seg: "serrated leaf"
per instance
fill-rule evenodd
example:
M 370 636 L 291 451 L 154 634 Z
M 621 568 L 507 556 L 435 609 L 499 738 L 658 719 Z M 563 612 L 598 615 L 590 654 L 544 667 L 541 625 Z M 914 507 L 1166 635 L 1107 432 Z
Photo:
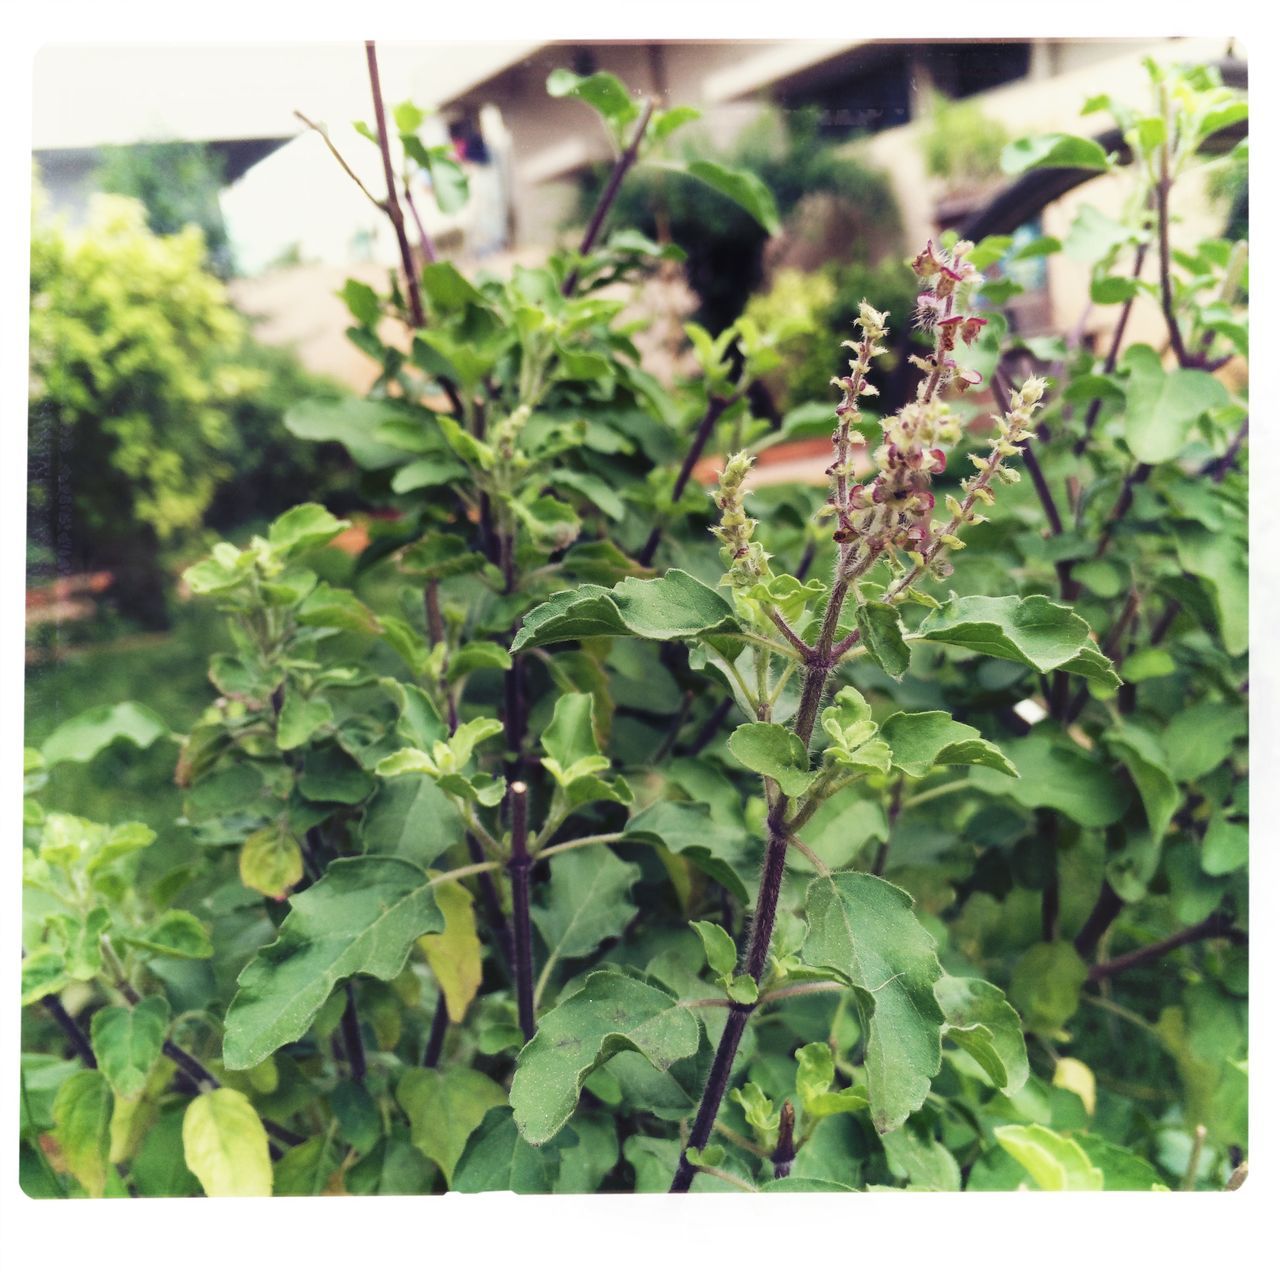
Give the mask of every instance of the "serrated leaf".
M 1185 369 L 1165 370 L 1158 354 L 1148 345 L 1134 345 L 1127 350 L 1124 363 L 1128 371 L 1123 439 L 1136 461 L 1154 465 L 1177 457 L 1189 442 L 1193 428 L 1201 415 L 1228 402 L 1229 394 L 1225 386 L 1214 376 L 1203 370 Z
M 638 911 L 630 899 L 630 889 L 640 878 L 640 868 L 621 859 L 600 844 L 557 856 L 552 860 L 549 891 L 543 906 L 532 908 L 531 917 L 549 951 L 548 966 L 560 959 L 589 955 L 606 939 L 620 936 Z
M 1110 665 L 1091 642 L 1088 623 L 1065 606 L 1054 603 L 1044 596 L 953 597 L 919 625 L 918 634 L 931 640 L 1025 665 L 1042 674 L 1058 669 L 1085 675 L 1116 687 L 1120 684 Z
M 440 933 L 424 935 L 418 943 L 441 989 L 450 1021 L 460 1024 L 480 987 L 482 979 L 482 949 L 476 926 L 473 898 L 465 887 L 455 882 L 446 882 L 436 888 L 435 897 L 444 919 L 444 928 Z
M 235 1196 L 268 1196 L 272 1193 L 273 1175 L 267 1136 L 261 1120 L 246 1096 L 235 1090 L 223 1087 L 199 1095 L 189 1105 L 184 1116 L 182 1134 L 185 1161 L 208 1197 Z
M 277 724 L 276 745 L 282 750 L 293 750 L 306 744 L 312 736 L 327 724 L 332 723 L 334 714 L 331 704 L 321 697 L 308 698 L 290 683 L 286 688 Z
M 409 1118 L 414 1146 L 441 1169 L 447 1183 L 451 1183 L 456 1166 L 471 1135 L 493 1107 L 505 1107 L 507 1100 L 504 1090 L 486 1075 L 469 1067 L 452 1065 L 444 1069 L 411 1068 L 404 1073 L 396 1090 L 396 1100 Z
M 126 939 L 130 945 L 156 954 L 188 959 L 206 959 L 213 955 L 213 948 L 206 925 L 191 913 L 180 909 L 172 909 L 165 912 L 140 935 L 128 935 Z
M 1054 1191 L 1096 1191 L 1104 1189 L 1103 1173 L 1094 1167 L 1079 1145 L 1071 1139 L 1037 1124 L 997 1126 L 993 1132 L 1001 1147 L 1028 1171 L 1038 1189 Z
M 421 272 L 421 280 L 424 292 L 433 309 L 449 312 L 458 310 L 469 304 L 484 307 L 488 306 L 487 299 L 449 262 L 440 261 L 424 265 Z
M 659 801 L 629 819 L 625 829 L 628 836 L 647 843 L 656 843 L 670 853 L 686 857 L 707 874 L 733 892 L 742 903 L 748 900 L 747 891 L 739 875 L 729 863 L 714 851 L 725 848 L 727 832 L 713 820 L 709 807 L 704 804 L 686 804 L 670 801 Z
M 81 713 L 59 724 L 40 747 L 46 768 L 64 762 L 88 763 L 119 739 L 131 742 L 140 749 L 145 749 L 169 733 L 168 728 L 155 712 L 137 702 L 127 701 L 115 705 L 100 707 Z
M 291 508 L 272 522 L 268 529 L 267 539 L 274 551 L 286 560 L 307 550 L 326 545 L 340 533 L 350 527 L 350 522 L 336 518 L 321 505 L 314 503 L 306 503 Z
M 945 1034 L 969 1054 L 985 1072 L 993 1085 L 1009 1095 L 1017 1093 L 1026 1083 L 1029 1072 L 1025 1041 L 1018 1015 L 997 987 L 980 979 L 944 975 L 935 985 L 934 992 L 946 1018 Z
M 783 725 L 761 722 L 739 726 L 726 743 L 730 752 L 747 768 L 758 774 L 774 779 L 785 796 L 798 797 L 807 790 L 815 777 L 809 768 L 808 752 L 800 738 Z
M 873 661 L 892 677 L 899 678 L 906 672 L 910 659 L 910 650 L 905 640 L 900 615 L 894 606 L 878 602 L 866 602 L 856 610 L 856 621 L 861 640 Z
M 892 767 L 913 778 L 922 778 L 936 765 L 964 765 L 988 767 L 1014 778 L 1018 776 L 1017 770 L 999 748 L 982 738 L 976 729 L 952 719 L 949 713 L 941 711 L 897 712 L 886 719 L 880 728 L 880 736 L 892 752 Z
M 389 981 L 398 975 L 415 940 L 424 934 L 441 932 L 445 920 L 423 869 L 399 858 L 369 855 L 332 861 L 320 881 L 290 899 L 290 911 L 281 926 L 276 941 L 262 949 L 239 976 L 238 990 L 227 1012 L 223 1057 L 228 1069 L 245 1070 L 304 1034 L 337 982 L 358 972 Z
M 700 1032 L 698 1020 L 666 993 L 639 980 L 618 973 L 600 972 L 591 975 L 577 992 L 541 1018 L 536 1035 L 521 1051 L 511 1089 L 511 1102 L 520 1136 L 533 1145 L 541 1145 L 555 1136 L 573 1115 L 584 1080 L 593 1070 L 623 1050 L 639 1051 L 656 1069 L 663 1070 L 697 1052 Z
M 314 399 L 299 401 L 284 413 L 284 427 L 294 436 L 303 440 L 337 442 L 345 448 L 357 465 L 366 470 L 379 470 L 409 461 L 413 455 L 400 448 L 380 442 L 377 431 L 386 423 L 402 421 L 415 422 L 420 420 L 418 412 L 391 401 L 378 401 L 352 397 L 339 401 Z
M 274 824 L 254 832 L 244 843 L 239 854 L 239 871 L 241 881 L 246 887 L 276 900 L 284 900 L 288 890 L 302 879 L 304 872 L 301 846 L 286 826 Z
M 108 1006 L 95 1013 L 91 1022 L 91 1041 L 101 1072 L 120 1099 L 131 1100 L 141 1096 L 150 1073 L 160 1055 L 168 1030 L 170 1015 L 169 1005 L 163 996 L 151 996 L 134 1006 Z
M 632 635 L 654 640 L 669 640 L 737 629 L 730 605 L 721 596 L 685 572 L 673 569 L 661 578 L 648 580 L 628 578 L 611 590 L 589 584 L 570 591 L 558 592 L 526 615 L 510 649 L 516 654 L 531 646 L 604 636 Z
M 806 896 L 806 914 L 810 927 L 800 955 L 807 963 L 832 970 L 853 988 L 869 1030 L 866 1063 L 873 1124 L 882 1133 L 901 1125 L 925 1101 L 931 1080 L 941 1067 L 941 1031 L 945 1018 L 932 989 L 942 973 L 932 937 L 915 917 L 910 896 L 882 879 L 856 872 L 842 872 L 813 881 Z

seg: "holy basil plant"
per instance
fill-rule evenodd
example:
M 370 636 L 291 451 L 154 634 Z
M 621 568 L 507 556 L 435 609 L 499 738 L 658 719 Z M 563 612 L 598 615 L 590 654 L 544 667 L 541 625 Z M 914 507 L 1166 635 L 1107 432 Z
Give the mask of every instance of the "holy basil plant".
M 1099 362 L 1084 350 L 1027 352 L 982 308 L 1011 283 L 996 267 L 1008 246 L 932 241 L 915 259 L 918 385 L 895 413 L 872 413 L 890 318 L 866 302 L 840 377 L 825 498 L 798 485 L 749 493 L 753 452 L 813 420 L 756 417 L 751 392 L 779 341 L 744 320 L 714 335 L 687 329 L 698 377 L 666 386 L 640 368 L 625 289 L 677 247 L 605 228 L 619 184 L 636 164 L 661 164 L 668 135 L 691 117 L 638 100 L 610 75 L 553 74 L 547 89 L 599 112 L 618 154 L 614 175 L 577 249 L 553 254 L 546 267 L 470 280 L 420 236 L 406 178 L 425 172 L 443 209 L 466 197 L 464 179 L 410 103 L 386 111 L 369 46 L 376 123 L 363 129 L 385 161 L 385 197 L 369 195 L 396 230 L 404 268 L 385 294 L 349 282 L 350 337 L 383 367 L 368 398 L 298 406 L 288 427 L 346 447 L 377 515 L 356 558 L 337 548 L 357 530 L 312 502 L 285 513 L 242 546 L 222 542 L 183 574 L 226 618 L 229 648 L 209 667 L 215 697 L 179 736 L 139 703 L 83 711 L 27 757 L 22 1184 L 35 1196 L 1218 1187 L 1243 1163 L 1242 459 L 1237 397 L 1212 375 L 1240 331 L 1236 250 L 1201 249 L 1162 279 L 1192 363 L 1168 369 L 1152 348 Z M 177 739 L 176 781 L 196 858 L 174 857 L 165 831 L 44 810 L 37 795 L 48 773 L 124 741 L 159 752 Z M 1103 257 L 1153 238 L 1162 261 L 1165 185 L 1234 114 L 1227 91 L 1197 76 L 1162 81 L 1167 130 L 1130 120 L 1136 167 L 1164 193 Z M 683 164 L 770 225 L 772 202 L 750 175 Z M 1064 164 L 1062 145 L 1023 147 L 1010 162 Z M 703 454 L 721 456 L 710 495 L 693 479 Z M 1198 958 L 1195 982 L 1149 961 Z M 1071 496 L 1070 530 L 1052 490 Z

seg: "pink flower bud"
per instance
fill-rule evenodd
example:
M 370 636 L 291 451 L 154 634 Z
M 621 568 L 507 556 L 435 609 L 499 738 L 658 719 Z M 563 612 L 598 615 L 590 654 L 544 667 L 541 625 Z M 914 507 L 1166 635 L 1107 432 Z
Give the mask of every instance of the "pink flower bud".
M 960 333 L 961 340 L 966 344 L 970 344 L 978 338 L 987 322 L 986 318 L 978 316 L 969 316 L 964 319 L 963 326 Z

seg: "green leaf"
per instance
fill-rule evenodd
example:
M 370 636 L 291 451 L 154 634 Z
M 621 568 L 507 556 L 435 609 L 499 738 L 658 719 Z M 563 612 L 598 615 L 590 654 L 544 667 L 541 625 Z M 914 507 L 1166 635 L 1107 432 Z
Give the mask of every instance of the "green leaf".
M 268 1196 L 272 1193 L 273 1177 L 267 1135 L 260 1118 L 245 1094 L 223 1087 L 199 1095 L 189 1105 L 184 1116 L 182 1132 L 184 1155 L 187 1166 L 200 1182 L 206 1196 Z
M 531 909 L 532 919 L 549 951 L 548 966 L 560 959 L 589 955 L 606 939 L 620 936 L 636 914 L 637 909 L 630 899 L 630 890 L 640 877 L 640 868 L 620 859 L 605 846 L 597 845 L 559 855 L 552 860 L 546 905 Z
M 900 615 L 894 606 L 878 602 L 866 602 L 856 610 L 856 621 L 861 640 L 873 661 L 888 674 L 896 679 L 900 678 L 907 669 L 910 659 L 910 651 L 905 640 Z
M 611 73 L 600 72 L 587 76 L 578 75 L 562 67 L 551 72 L 546 83 L 546 92 L 553 98 L 573 97 L 589 105 L 606 121 L 615 137 L 619 136 L 619 131 L 638 116 L 639 108 L 621 81 Z
M 1052 603 L 1046 596 L 953 597 L 919 625 L 918 634 L 937 642 L 956 645 L 977 653 L 1021 663 L 1042 674 L 1059 669 L 1088 676 L 1117 687 L 1119 683 L 1110 666 L 1090 641 L 1088 623 L 1063 605 Z
M 679 1007 L 672 996 L 640 980 L 610 971 L 591 974 L 577 992 L 541 1018 L 536 1035 L 521 1051 L 511 1089 L 511 1102 L 520 1136 L 537 1147 L 553 1138 L 573 1115 L 584 1080 L 596 1068 L 621 1051 L 635 1050 L 661 1072 L 697 1052 L 701 1025 L 689 1010 Z
M 1009 996 L 1022 1013 L 1029 1031 L 1047 1034 L 1055 1033 L 1074 1016 L 1079 1004 L 1080 993 L 1088 974 L 1088 967 L 1069 941 L 1035 943 L 1020 958 L 1014 968 L 1009 985 Z
M 1188 444 L 1193 426 L 1203 414 L 1228 402 L 1230 394 L 1221 382 L 1207 371 L 1188 369 L 1165 370 L 1158 354 L 1148 345 L 1134 345 L 1127 350 L 1124 361 L 1128 371 L 1123 439 L 1136 461 L 1153 465 L 1176 458 Z
M 868 1109 L 869 1105 L 866 1089 L 859 1085 L 836 1091 L 831 1090 L 835 1077 L 834 1057 L 830 1045 L 823 1042 L 816 1042 L 801 1047 L 795 1053 L 797 1064 L 795 1084 L 806 1118 L 815 1118 Z
M 449 262 L 427 263 L 422 269 L 421 278 L 424 292 L 433 309 L 446 312 L 457 311 L 469 304 L 484 307 L 488 305 L 483 295 Z
M 1110 305 L 1131 301 L 1139 292 L 1138 282 L 1130 277 L 1107 276 L 1093 281 L 1090 290 L 1091 300 L 1100 305 Z
M 1151 834 L 1157 841 L 1163 837 L 1178 806 L 1180 791 L 1170 775 L 1162 742 L 1155 735 L 1134 722 L 1125 720 L 1104 734 L 1103 739 L 1113 754 L 1125 764 L 1137 788 L 1147 816 Z
M 465 170 L 449 155 L 444 147 L 427 149 L 425 157 L 427 169 L 431 178 L 433 193 L 438 207 L 443 214 L 450 214 L 456 212 L 465 206 L 469 197 L 469 181 Z
M 288 1150 L 273 1167 L 273 1195 L 277 1197 L 290 1196 L 318 1196 L 324 1194 L 331 1178 L 339 1166 L 339 1153 L 331 1139 L 323 1135 L 317 1135 Z
M 1246 825 L 1230 822 L 1220 813 L 1215 813 L 1208 824 L 1201 849 L 1201 864 L 1205 873 L 1211 876 L 1219 876 L 1229 874 L 1247 865 L 1249 853 L 1249 833 Z
M 548 756 L 559 764 L 562 770 L 567 771 L 580 760 L 600 754 L 600 746 L 594 726 L 594 699 L 591 693 L 571 692 L 557 698 L 551 721 L 539 740 Z
M 404 1073 L 396 1090 L 396 1100 L 409 1118 L 414 1146 L 441 1169 L 447 1183 L 451 1183 L 456 1166 L 472 1133 L 477 1129 L 491 1108 L 505 1107 L 507 1100 L 504 1090 L 486 1075 L 469 1067 L 452 1065 L 444 1069 L 411 1068 Z
M 66 968 L 66 958 L 63 952 L 48 946 L 39 946 L 23 955 L 21 973 L 21 1005 L 25 1007 L 62 990 L 72 979 Z
M 243 844 L 239 857 L 239 870 L 241 882 L 248 888 L 278 901 L 284 900 L 288 890 L 302 879 L 304 872 L 301 845 L 285 826 L 276 823 L 252 833 Z
M 1134 652 L 1125 659 L 1120 668 L 1120 676 L 1127 683 L 1137 683 L 1148 679 L 1161 678 L 1174 674 L 1177 668 L 1173 655 L 1165 648 L 1145 648 Z
M 274 942 L 259 952 L 238 978 L 238 991 L 227 1013 L 223 1057 L 229 1070 L 247 1070 L 281 1046 L 298 1040 L 305 1032 L 337 983 L 359 971 L 389 982 L 399 974 L 417 937 L 444 930 L 444 919 L 423 869 L 397 857 L 371 856 L 334 860 L 317 883 L 290 898 L 290 910 Z
M 808 752 L 800 738 L 783 725 L 770 723 L 754 723 L 739 726 L 730 737 L 727 744 L 730 752 L 750 771 L 776 780 L 784 795 L 797 798 L 806 791 L 815 777 L 809 768 Z
M 1024 737 L 1005 744 L 1004 749 L 1019 775 L 1017 780 L 988 773 L 970 774 L 968 781 L 977 789 L 991 795 L 1007 795 L 1025 809 L 1054 808 L 1082 826 L 1089 828 L 1108 828 L 1122 817 L 1130 802 L 1127 788 L 1113 772 L 1095 761 L 1064 734 L 1052 726 L 1043 725 Z
M 150 1073 L 159 1057 L 168 1031 L 170 1016 L 169 1005 L 163 996 L 151 996 L 134 1006 L 108 1006 L 95 1013 L 91 1022 L 91 1040 L 99 1068 L 118 1097 L 130 1101 L 142 1095 Z
M 169 734 L 168 728 L 155 712 L 137 702 L 127 701 L 115 705 L 95 708 L 63 721 L 47 738 L 40 749 L 48 768 L 66 761 L 81 763 L 89 762 L 119 739 L 125 739 L 143 750 Z
M 400 858 L 426 866 L 462 840 L 464 832 L 457 808 L 432 778 L 421 775 L 382 779 L 375 795 L 367 805 L 361 827 L 361 843 L 366 853 Z
M 284 559 L 288 559 L 305 551 L 326 545 L 341 532 L 350 527 L 350 522 L 333 517 L 321 504 L 307 503 L 291 508 L 269 525 L 267 538 L 274 551 Z
M 445 921 L 443 932 L 421 936 L 418 943 L 440 987 L 450 1021 L 461 1023 L 482 982 L 482 948 L 476 927 L 473 899 L 469 891 L 457 882 L 445 882 L 436 888 L 435 897 Z
M 697 934 L 701 940 L 709 967 L 720 977 L 727 978 L 732 975 L 737 965 L 738 957 L 737 947 L 730 935 L 719 925 L 709 921 L 689 921 L 690 926 Z
M 510 1190 L 524 1195 L 552 1192 L 560 1161 L 559 1142 L 541 1147 L 530 1146 L 520 1135 L 509 1107 L 491 1109 L 477 1129 L 472 1132 L 461 1155 L 455 1164 L 451 1190 L 463 1193 Z
M 880 736 L 892 752 L 892 767 L 912 778 L 922 778 L 936 765 L 960 765 L 985 766 L 1014 778 L 1018 777 L 1017 770 L 999 748 L 982 738 L 976 729 L 956 721 L 945 711 L 897 712 L 886 719 L 880 729 Z
M 419 420 L 414 411 L 387 401 L 351 398 L 340 401 L 314 399 L 299 401 L 284 414 L 284 427 L 297 438 L 313 441 L 333 441 L 341 444 L 361 469 L 380 470 L 409 461 L 413 455 L 403 449 L 385 444 L 378 439 L 378 429 L 390 422 L 415 422 Z
M 1004 174 L 1015 175 L 1037 168 L 1079 168 L 1104 171 L 1109 167 L 1107 154 L 1097 142 L 1091 139 L 1060 133 L 1049 133 L 1040 136 L 1018 140 L 1007 145 L 1001 154 L 1000 163 Z
M 352 591 L 322 583 L 314 589 L 300 605 L 297 615 L 299 622 L 307 626 L 334 628 L 366 634 L 377 634 L 379 627 L 376 616 Z
M 716 852 L 726 847 L 726 830 L 713 820 L 709 807 L 704 804 L 685 804 L 669 801 L 660 801 L 631 817 L 625 829 L 628 836 L 644 842 L 656 844 L 670 853 L 687 858 L 744 902 L 748 901 L 748 893 L 738 874 L 730 864 Z
M 1104 1188 L 1103 1172 L 1093 1166 L 1086 1154 L 1075 1141 L 1037 1124 L 997 1126 L 993 1132 L 1001 1147 L 1028 1171 L 1039 1189 L 1051 1191 L 1098 1191 Z
M 455 460 L 437 456 L 428 456 L 408 463 L 397 471 L 391 480 L 391 490 L 397 494 L 404 494 L 422 488 L 447 484 L 467 478 L 468 473 L 465 467 Z
M 277 725 L 276 744 L 283 751 L 293 750 L 304 745 L 324 726 L 333 722 L 334 716 L 332 705 L 323 698 L 307 698 L 293 684 L 287 684 Z
M 730 605 L 721 596 L 685 572 L 674 568 L 661 578 L 649 580 L 628 578 L 610 590 L 589 584 L 570 591 L 558 592 L 527 614 L 510 650 L 516 654 L 530 646 L 602 636 L 632 635 L 654 640 L 669 640 L 737 629 Z
M 1211 598 L 1220 629 L 1223 646 L 1229 655 L 1237 657 L 1245 653 L 1249 645 L 1249 580 L 1246 550 L 1242 542 L 1188 521 L 1176 521 L 1173 530 L 1179 565 L 1185 573 L 1193 574 L 1201 581 Z
M 53 1103 L 53 1136 L 59 1145 L 67 1168 L 91 1196 L 99 1197 L 104 1194 L 109 1170 L 110 1123 L 113 1107 L 111 1088 L 105 1075 L 101 1071 L 84 1070 L 67 1077 L 59 1087 Z
M 1104 1189 L 1108 1191 L 1130 1190 L 1135 1191 L 1148 1191 L 1162 1187 L 1165 1182 L 1155 1168 L 1146 1160 L 1130 1150 L 1118 1147 L 1093 1134 L 1080 1132 L 1072 1139 L 1083 1152 L 1093 1167 L 1102 1173 Z
M 757 174 L 745 169 L 738 169 L 705 159 L 699 159 L 680 164 L 666 161 L 657 167 L 686 173 L 731 200 L 749 214 L 771 237 L 780 233 L 781 221 L 773 194 Z
M 933 989 L 947 1021 L 943 1032 L 973 1058 L 987 1075 L 993 1085 L 1008 1095 L 1017 1094 L 1027 1082 L 1029 1071 L 1025 1042 L 1019 1017 L 998 988 L 980 979 L 958 977 L 944 974 Z
M 487 562 L 483 554 L 469 549 L 465 540 L 459 535 L 434 532 L 407 547 L 400 557 L 400 568 L 406 573 L 422 575 L 429 580 L 441 581 L 448 578 L 472 574 Z
M 806 896 L 806 914 L 810 928 L 801 953 L 806 963 L 832 970 L 853 988 L 869 1032 L 866 1055 L 867 1077 L 873 1123 L 880 1133 L 896 1128 L 921 1106 L 941 1065 L 941 1030 L 945 1017 L 932 991 L 941 974 L 933 939 L 915 917 L 910 896 L 882 879 L 856 872 L 842 872 L 813 881 Z
M 165 912 L 140 935 L 128 935 L 126 940 L 130 945 L 156 954 L 186 959 L 206 959 L 212 956 L 213 948 L 206 925 L 187 910 L 172 909 Z
M 883 1135 L 882 1141 L 890 1169 L 895 1177 L 905 1178 L 911 1188 L 943 1191 L 959 1191 L 961 1182 L 960 1170 L 954 1157 L 947 1148 L 930 1135 L 918 1133 L 910 1126 L 895 1132 Z
M 349 277 L 337 294 L 345 304 L 358 324 L 371 329 L 376 328 L 381 318 L 381 303 L 376 291 L 367 284 Z

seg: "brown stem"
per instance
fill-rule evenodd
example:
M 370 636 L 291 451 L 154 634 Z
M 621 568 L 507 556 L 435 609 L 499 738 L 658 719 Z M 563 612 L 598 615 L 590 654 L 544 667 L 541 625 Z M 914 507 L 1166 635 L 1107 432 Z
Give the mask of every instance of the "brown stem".
M 1128 970 L 1154 961 L 1174 950 L 1201 940 L 1217 937 L 1229 937 L 1238 942 L 1247 941 L 1247 934 L 1235 928 L 1225 916 L 1215 913 L 1203 921 L 1157 942 L 1090 967 L 1087 977 L 1089 982 L 1096 983 Z
M 900 775 L 892 787 L 887 818 L 887 835 L 876 854 L 870 873 L 879 877 L 884 875 L 896 824 L 902 805 L 904 779 Z
M 1231 441 L 1226 451 L 1221 457 L 1210 462 L 1203 468 L 1201 474 L 1210 477 L 1216 482 L 1221 482 L 1234 463 L 1237 456 L 1247 437 L 1249 428 L 1249 420 L 1247 416 Z
M 439 1062 L 449 1021 L 445 996 L 440 992 L 424 1051 L 422 1065 L 426 1068 L 435 1068 Z
M 740 399 L 742 392 L 727 399 L 714 395 L 710 397 L 707 409 L 695 433 L 673 486 L 671 496 L 672 505 L 679 500 L 706 445 L 716 424 L 725 411 Z M 655 522 L 646 543 L 635 559 L 644 567 L 650 566 L 659 544 L 663 531 L 661 523 Z
M 785 814 L 788 799 L 780 793 L 768 810 L 767 827 L 769 835 L 743 970 L 759 984 L 765 969 L 783 879 L 789 835 Z M 754 1006 L 736 1004 L 731 1008 L 711 1069 L 704 1087 L 692 1130 L 681 1154 L 670 1192 L 687 1193 L 697 1169 L 687 1159 L 688 1149 L 701 1149 L 709 1139 L 729 1081 L 736 1052 L 747 1021 Z M 849 588 L 848 566 L 842 554 L 815 653 L 806 666 L 805 680 L 793 730 L 808 747 L 831 666 L 831 649 L 842 606 Z
M 50 1013 L 72 1048 L 89 1069 L 97 1069 L 98 1063 L 89 1040 L 56 995 L 49 994 L 40 999 L 42 1006 Z
M 1092 953 L 1105 932 L 1115 920 L 1125 905 L 1108 880 L 1104 880 L 1099 896 L 1089 916 L 1074 939 L 1074 946 L 1077 953 L 1083 957 Z
M 626 174 L 636 161 L 639 149 L 654 109 L 653 99 L 646 99 L 639 120 L 628 145 L 618 157 L 605 188 L 598 200 L 578 250 L 580 256 L 585 258 L 593 248 Z M 579 277 L 578 268 L 573 268 L 562 286 L 562 296 L 570 297 L 576 289 Z
M 439 259 L 433 242 L 417 209 L 409 184 L 406 179 L 402 186 L 405 203 L 415 224 L 419 238 L 419 248 L 425 262 L 434 263 Z
M 419 329 L 425 327 L 426 321 L 420 286 L 406 229 L 403 212 L 397 196 L 395 176 L 391 159 L 384 101 L 382 95 L 374 41 L 366 41 L 365 45 L 369 77 L 374 107 L 378 141 L 387 189 L 387 197 L 383 206 L 392 224 L 396 237 L 408 294 L 410 314 L 414 328 Z
M 1110 375 L 1116 367 L 1135 298 L 1128 298 L 1124 303 L 1113 334 L 1107 357 L 1104 363 L 1103 375 Z M 1091 402 L 1085 416 L 1083 434 L 1073 447 L 1077 457 L 1085 451 L 1101 409 L 1102 397 L 1095 397 Z M 1145 242 L 1136 249 L 1132 277 L 1135 281 L 1139 279 L 1144 265 L 1148 246 Z
M 1169 173 L 1169 144 L 1167 138 L 1160 148 L 1160 174 L 1155 190 L 1159 247 L 1159 264 L 1161 305 L 1173 350 L 1181 368 L 1191 367 L 1194 362 L 1187 350 L 1173 306 L 1170 253 L 1169 214 L 1169 199 L 1172 183 Z
M 363 1080 L 367 1072 L 367 1063 L 354 988 L 354 984 L 348 984 L 346 990 L 346 1000 L 341 1019 L 343 1041 L 352 1079 L 358 1082 Z

